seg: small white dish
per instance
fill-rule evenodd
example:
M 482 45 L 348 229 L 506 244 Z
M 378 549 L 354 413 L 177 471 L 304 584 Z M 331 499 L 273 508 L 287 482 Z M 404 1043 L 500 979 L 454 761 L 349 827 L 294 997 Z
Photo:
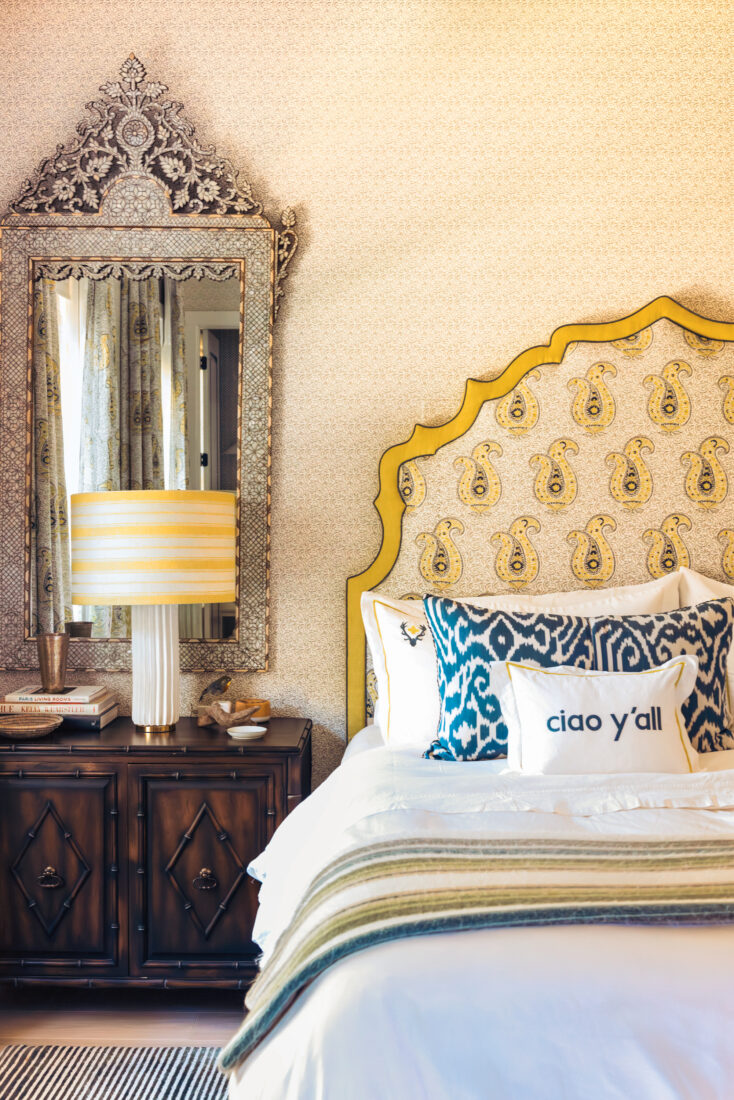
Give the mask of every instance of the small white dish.
M 230 736 L 237 740 L 253 740 L 261 738 L 267 731 L 266 726 L 254 725 L 244 725 L 240 726 L 232 726 L 227 731 Z

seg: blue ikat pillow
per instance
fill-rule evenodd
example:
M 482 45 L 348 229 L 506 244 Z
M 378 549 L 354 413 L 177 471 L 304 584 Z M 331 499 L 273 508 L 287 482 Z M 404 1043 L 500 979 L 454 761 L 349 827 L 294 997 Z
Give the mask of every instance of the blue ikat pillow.
M 694 688 L 681 708 L 692 746 L 701 753 L 734 747 L 726 680 L 727 664 L 734 624 L 734 601 L 726 597 L 664 613 L 636 615 L 611 618 L 597 617 L 589 619 L 593 639 L 595 667 L 601 670 L 633 672 L 656 667 L 681 654 L 692 654 L 698 657 L 698 674 Z
M 588 619 L 551 613 L 512 613 L 478 608 L 443 597 L 427 596 L 423 602 L 436 649 L 438 684 L 441 707 L 437 736 L 425 753 L 425 757 L 443 760 L 480 760 L 506 755 L 508 733 L 499 702 L 492 689 L 491 663 L 508 660 L 531 661 L 542 667 L 565 665 L 593 669 L 593 643 Z

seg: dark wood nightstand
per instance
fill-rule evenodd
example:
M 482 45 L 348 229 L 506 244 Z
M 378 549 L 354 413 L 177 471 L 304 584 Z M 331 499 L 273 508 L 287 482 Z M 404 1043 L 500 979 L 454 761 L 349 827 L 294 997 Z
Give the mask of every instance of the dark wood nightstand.
M 311 722 L 294 718 L 271 718 L 266 736 L 256 742 L 238 743 L 222 731 L 197 727 L 193 719 L 181 719 L 173 735 L 146 735 L 137 731 L 129 719 L 119 719 L 99 733 L 60 732 L 36 742 L 0 742 L 0 980 L 22 984 L 58 982 L 91 986 L 123 984 L 153 987 L 202 984 L 243 988 L 254 977 L 257 949 L 250 939 L 259 886 L 245 874 L 249 861 L 262 850 L 285 815 L 311 790 Z

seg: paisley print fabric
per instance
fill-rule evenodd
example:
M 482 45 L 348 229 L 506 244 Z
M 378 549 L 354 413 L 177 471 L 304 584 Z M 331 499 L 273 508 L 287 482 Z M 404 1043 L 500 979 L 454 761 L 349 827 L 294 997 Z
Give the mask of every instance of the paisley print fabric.
M 727 660 L 732 641 L 734 618 L 734 600 L 720 599 L 661 614 L 589 619 L 596 667 L 603 670 L 618 671 L 638 671 L 657 666 L 678 655 L 692 654 L 698 657 L 699 667 L 695 687 L 681 708 L 690 739 L 697 752 L 707 752 L 734 747 L 726 684 Z
M 428 596 L 423 602 L 436 649 L 438 682 L 441 708 L 437 737 L 424 755 L 430 758 L 445 760 L 477 760 L 506 755 L 508 732 L 492 682 L 492 664 L 499 661 L 514 660 L 534 662 L 541 667 L 564 665 L 593 669 L 593 643 L 588 619 L 549 613 L 513 613 L 485 610 L 445 598 Z
M 432 532 L 420 532 L 415 541 L 423 547 L 420 558 L 420 572 L 425 581 L 433 587 L 440 590 L 455 583 L 460 579 L 463 567 L 462 557 L 455 538 L 463 533 L 465 527 L 461 521 L 451 518 L 441 519 Z
M 419 590 L 458 599 L 479 591 L 540 593 L 641 582 L 687 565 L 721 581 L 725 579 L 719 534 L 727 525 L 734 475 L 731 427 L 734 422 L 734 342 L 721 343 L 690 333 L 664 318 L 633 336 L 613 343 L 579 342 L 569 345 L 561 363 L 535 367 L 506 395 L 486 402 L 465 434 L 430 453 L 407 460 L 400 469 L 399 486 L 405 505 L 399 558 L 379 589 L 390 598 Z

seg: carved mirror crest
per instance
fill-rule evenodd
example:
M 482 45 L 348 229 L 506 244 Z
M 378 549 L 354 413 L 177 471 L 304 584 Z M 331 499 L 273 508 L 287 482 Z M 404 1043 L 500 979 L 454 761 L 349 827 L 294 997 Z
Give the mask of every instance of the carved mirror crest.
M 122 65 L 118 80 L 104 83 L 72 141 L 44 160 L 2 217 L 0 401 L 0 668 L 36 669 L 35 632 L 59 628 L 79 613 L 92 622 L 92 637 L 71 639 L 69 664 L 72 669 L 126 670 L 130 660 L 126 609 L 71 609 L 68 588 L 68 498 L 71 492 L 103 489 L 220 488 L 237 492 L 239 513 L 237 598 L 235 604 L 180 608 L 181 668 L 186 671 L 263 669 L 267 666 L 268 621 L 270 411 L 272 334 L 287 267 L 297 247 L 294 213 L 286 209 L 276 229 L 230 162 L 196 140 L 194 129 L 163 84 L 147 79 L 143 64 L 132 55 Z

